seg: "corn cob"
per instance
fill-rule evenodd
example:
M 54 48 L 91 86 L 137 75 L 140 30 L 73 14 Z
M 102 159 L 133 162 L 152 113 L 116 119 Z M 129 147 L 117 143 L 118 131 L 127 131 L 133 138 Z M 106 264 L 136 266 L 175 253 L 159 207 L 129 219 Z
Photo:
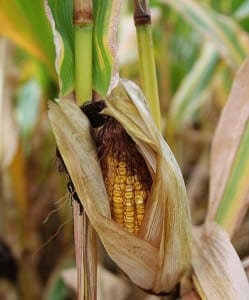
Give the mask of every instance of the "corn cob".
M 103 174 L 105 185 L 110 203 L 112 218 L 130 233 L 137 235 L 142 225 L 145 212 L 145 208 L 152 182 L 149 171 L 143 158 L 136 148 L 135 144 L 128 135 L 120 124 L 112 118 L 109 118 L 101 128 L 97 130 L 97 147 Z

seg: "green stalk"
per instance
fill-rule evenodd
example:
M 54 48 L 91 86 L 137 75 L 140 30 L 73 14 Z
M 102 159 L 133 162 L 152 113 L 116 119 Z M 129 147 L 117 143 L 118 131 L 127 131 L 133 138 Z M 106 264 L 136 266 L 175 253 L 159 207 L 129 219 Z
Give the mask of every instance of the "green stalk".
M 134 19 L 136 27 L 139 58 L 140 73 L 142 88 L 144 92 L 153 117 L 159 129 L 161 129 L 161 121 L 160 106 L 157 81 L 155 61 L 154 56 L 154 52 L 152 34 L 151 27 L 150 14 L 148 5 L 148 1 L 144 0 L 134 0 Z
M 92 100 L 92 51 L 93 29 L 93 11 L 92 0 L 74 0 L 74 30 L 75 52 L 75 85 L 76 101 L 79 106 L 88 101 Z M 74 211 L 75 248 L 78 280 L 78 299 L 83 300 L 97 300 L 97 268 L 96 235 L 84 210 L 82 216 L 78 216 L 79 211 Z M 78 207 L 77 203 L 74 208 Z
M 83 103 L 92 99 L 92 46 L 93 26 L 92 1 L 74 0 L 74 29 L 75 51 L 75 86 L 76 100 L 78 105 L 82 105 Z

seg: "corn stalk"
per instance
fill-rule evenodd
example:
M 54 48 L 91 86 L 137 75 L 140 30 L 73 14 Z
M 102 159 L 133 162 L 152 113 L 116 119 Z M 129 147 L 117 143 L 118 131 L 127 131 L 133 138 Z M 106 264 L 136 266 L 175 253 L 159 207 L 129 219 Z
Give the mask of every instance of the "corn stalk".
M 153 117 L 156 123 L 158 128 L 161 129 L 161 123 L 160 106 L 159 99 L 157 82 L 156 69 L 154 57 L 154 51 L 152 35 L 151 26 L 151 20 L 149 6 L 147 0 L 135 0 L 134 3 L 134 20 L 136 28 L 137 36 L 137 41 L 139 57 L 140 74 L 142 86 L 144 93 L 149 105 Z

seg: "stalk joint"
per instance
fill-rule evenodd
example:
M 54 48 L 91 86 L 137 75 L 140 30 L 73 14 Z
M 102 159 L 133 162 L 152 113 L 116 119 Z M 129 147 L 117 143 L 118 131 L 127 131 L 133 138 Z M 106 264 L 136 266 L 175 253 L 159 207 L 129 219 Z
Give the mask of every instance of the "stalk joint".
M 134 15 L 134 21 L 136 26 L 140 26 L 148 24 L 151 24 L 151 16 L 148 14 L 144 14 L 146 15 Z
M 74 24 L 81 26 L 85 25 L 90 24 L 93 22 L 93 17 L 92 12 L 79 10 L 80 11 L 75 11 L 74 13 L 73 20 Z

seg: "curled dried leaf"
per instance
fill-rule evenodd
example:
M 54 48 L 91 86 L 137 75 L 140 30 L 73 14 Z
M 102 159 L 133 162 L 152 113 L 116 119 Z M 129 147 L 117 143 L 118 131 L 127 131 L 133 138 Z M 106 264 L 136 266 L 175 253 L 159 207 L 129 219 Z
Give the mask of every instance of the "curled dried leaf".
M 194 281 L 197 289 L 204 299 L 218 299 L 235 300 L 237 299 L 244 300 L 248 299 L 249 291 L 249 285 L 240 260 L 230 241 L 228 234 L 216 224 L 212 223 L 207 223 L 200 228 L 199 228 L 194 231 L 193 264 L 194 276 Z

